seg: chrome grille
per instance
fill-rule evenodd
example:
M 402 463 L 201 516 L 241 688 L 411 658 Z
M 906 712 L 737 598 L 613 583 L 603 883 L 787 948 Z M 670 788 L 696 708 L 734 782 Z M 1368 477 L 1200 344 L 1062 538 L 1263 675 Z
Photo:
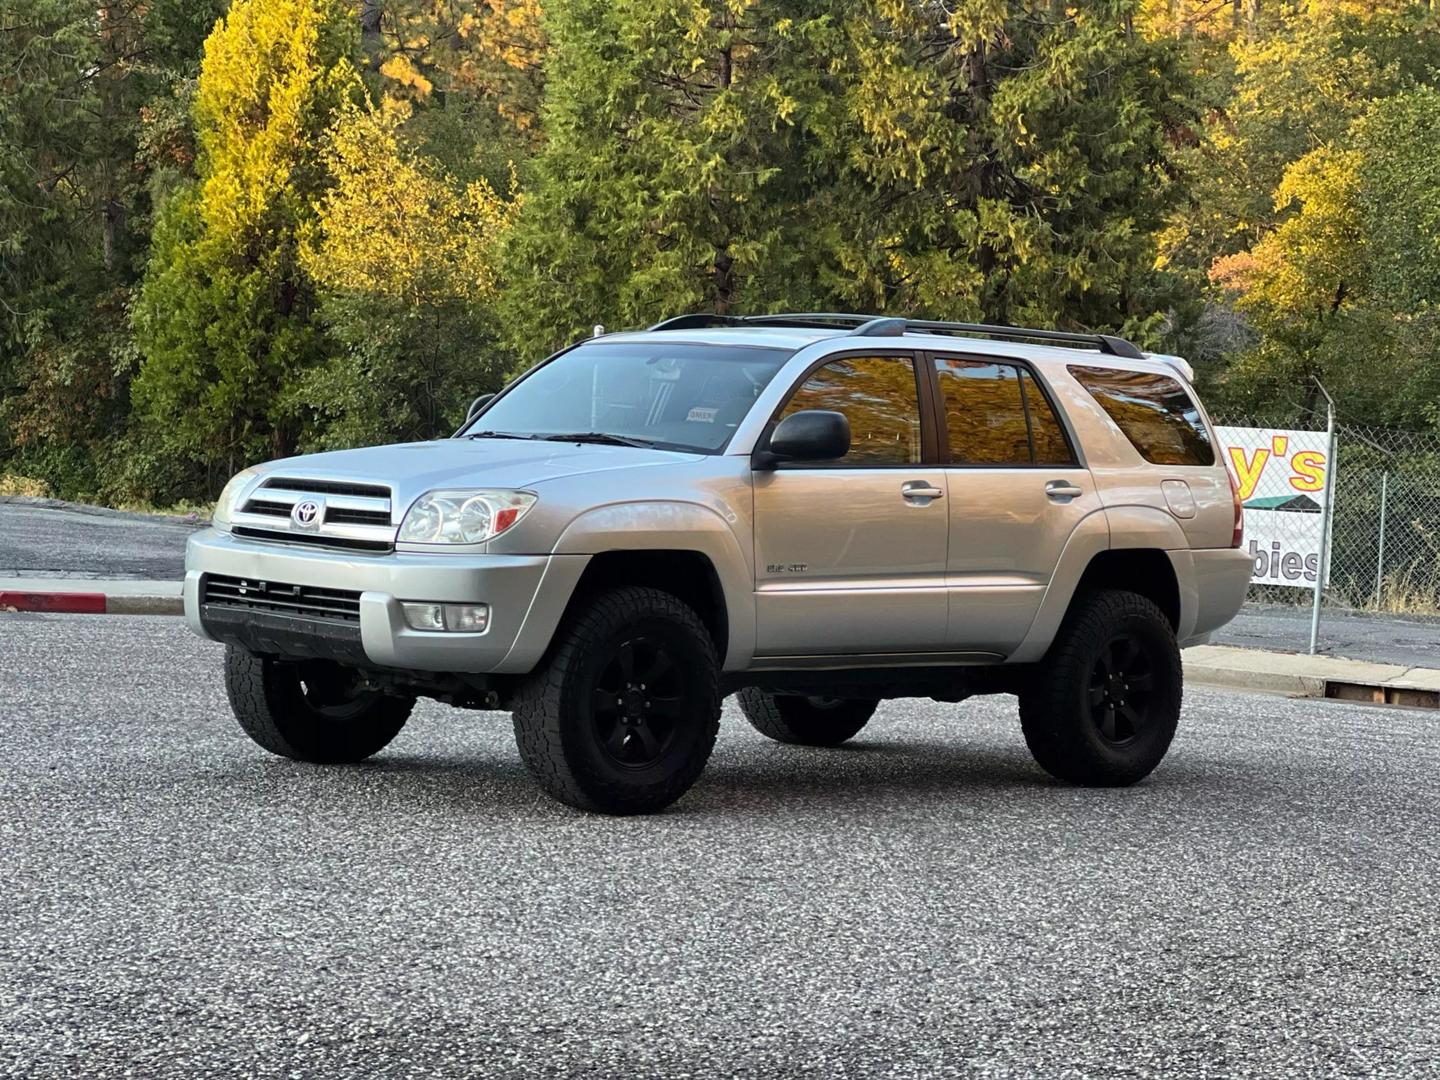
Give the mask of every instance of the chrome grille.
M 254 489 L 233 517 L 234 534 L 258 539 L 328 547 L 353 551 L 385 552 L 393 550 L 396 530 L 392 517 L 392 491 L 386 486 L 354 482 L 270 475 Z M 315 514 L 302 525 L 291 516 L 297 505 L 308 502 L 315 503 Z
M 349 622 L 359 622 L 360 592 L 208 574 L 202 581 L 202 603 L 229 608 Z

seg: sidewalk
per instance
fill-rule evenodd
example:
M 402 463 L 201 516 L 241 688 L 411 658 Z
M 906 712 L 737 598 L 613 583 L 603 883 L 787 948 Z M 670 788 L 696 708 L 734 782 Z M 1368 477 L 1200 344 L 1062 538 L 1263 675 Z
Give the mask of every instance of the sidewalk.
M 1440 707 L 1440 668 L 1379 663 L 1327 656 L 1277 652 L 1218 645 L 1204 645 L 1185 650 L 1183 655 L 1186 680 L 1194 684 L 1308 697 L 1337 699 L 1434 708 Z

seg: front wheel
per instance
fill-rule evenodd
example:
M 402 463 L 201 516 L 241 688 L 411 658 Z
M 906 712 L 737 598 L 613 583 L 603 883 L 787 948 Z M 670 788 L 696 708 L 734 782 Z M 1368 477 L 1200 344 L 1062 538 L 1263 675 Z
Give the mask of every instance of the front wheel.
M 719 665 L 711 638 L 696 613 L 675 596 L 650 587 L 623 587 L 601 593 L 581 605 L 563 625 L 548 659 L 519 687 L 514 704 L 514 727 L 521 758 L 545 791 L 562 802 L 578 808 L 614 814 L 650 813 L 664 808 L 685 793 L 703 771 L 717 738 L 720 710 Z
M 397 735 L 410 715 L 415 700 L 365 688 L 359 672 L 325 660 L 290 662 L 256 655 L 232 643 L 225 652 L 225 685 L 230 705 L 242 729 L 259 745 L 277 755 L 306 762 L 332 764 L 358 762 L 378 752 Z
M 1020 716 L 1025 739 L 1037 763 L 1058 779 L 1089 786 L 1124 786 L 1146 777 L 1165 756 L 1177 728 L 1182 696 L 1182 669 L 1179 649 L 1168 619 L 1153 602 L 1137 594 L 1119 590 L 1101 590 L 1077 597 L 1050 649 L 1019 694 Z

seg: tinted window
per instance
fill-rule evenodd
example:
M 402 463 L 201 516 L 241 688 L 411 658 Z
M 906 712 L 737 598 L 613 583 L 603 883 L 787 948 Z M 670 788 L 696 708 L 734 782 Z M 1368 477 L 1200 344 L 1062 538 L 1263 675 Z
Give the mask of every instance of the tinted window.
M 1029 436 L 1019 372 L 1013 365 L 972 360 L 937 358 L 935 362 L 945 414 L 951 461 L 956 463 L 1006 465 L 1031 463 Z
M 852 440 L 850 452 L 837 465 L 885 465 L 915 463 L 922 460 L 918 398 L 913 359 L 905 357 L 880 357 L 848 357 L 823 366 L 810 375 L 785 406 L 781 417 L 806 409 L 824 409 L 844 413 L 850 422 Z
M 1072 366 L 1069 371 L 1092 395 L 1148 462 L 1169 465 L 1212 465 L 1215 460 L 1213 447 L 1197 407 L 1183 386 L 1175 379 L 1159 374 L 1077 366 Z
M 1062 426 L 1048 400 L 1032 375 L 1024 373 L 1022 378 L 1031 426 L 1034 462 L 1040 465 L 1074 465 L 1075 460 Z
M 640 342 L 600 342 L 583 344 L 542 366 L 493 403 L 472 425 L 471 429 L 538 436 L 596 432 L 651 442 L 658 446 L 711 451 L 722 449 L 759 394 L 791 353 L 784 350 Z
M 980 360 L 937 357 L 935 361 L 944 410 L 951 462 L 959 464 L 986 465 L 1073 465 L 1073 458 L 1062 429 L 1046 397 L 1030 374 L 1012 364 Z

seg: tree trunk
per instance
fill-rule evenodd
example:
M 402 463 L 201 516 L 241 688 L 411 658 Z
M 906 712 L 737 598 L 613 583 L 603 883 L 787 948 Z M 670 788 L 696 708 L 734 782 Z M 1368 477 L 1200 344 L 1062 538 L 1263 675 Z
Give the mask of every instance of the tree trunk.
M 384 12 L 383 0 L 362 0 L 360 11 L 360 21 L 362 48 L 368 59 L 368 64 L 373 71 L 381 62 L 381 54 L 383 45 L 381 33 L 381 23 Z

